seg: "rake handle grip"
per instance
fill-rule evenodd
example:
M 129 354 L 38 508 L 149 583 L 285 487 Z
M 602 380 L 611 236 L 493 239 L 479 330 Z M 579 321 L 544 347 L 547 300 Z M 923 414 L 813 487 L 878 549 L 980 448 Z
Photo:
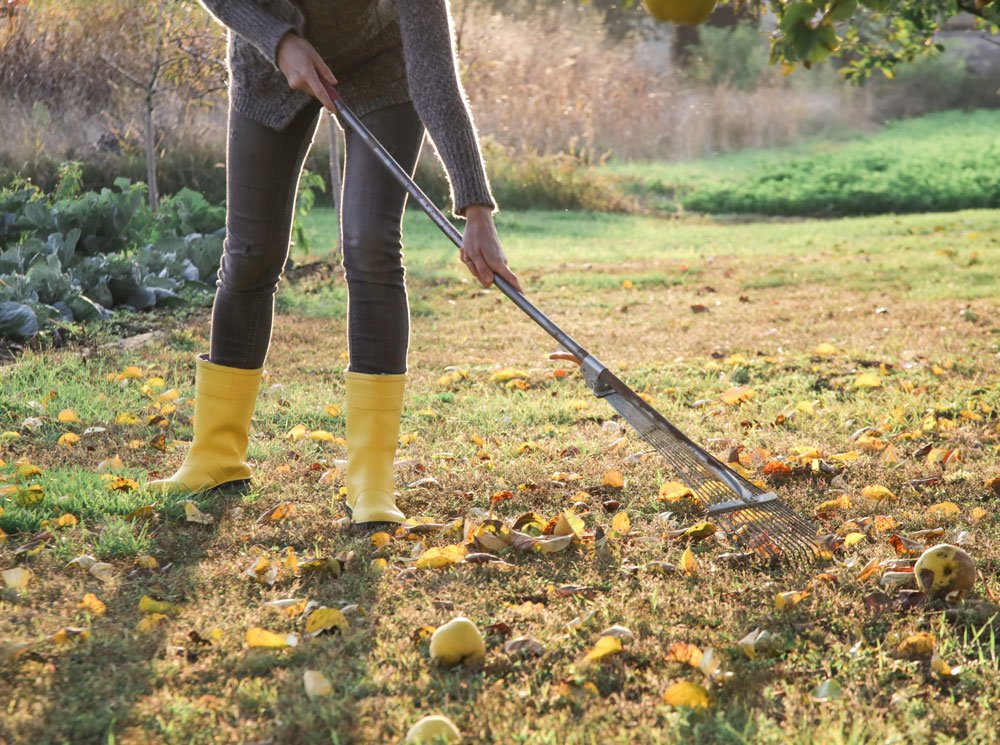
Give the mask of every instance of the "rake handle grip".
M 335 88 L 325 81 L 322 82 L 335 105 L 340 117 L 366 144 L 380 161 L 438 227 L 460 249 L 464 240 L 462 234 L 437 207 L 343 101 Z M 536 323 L 567 350 L 581 360 L 589 356 L 588 352 L 520 293 L 503 277 L 494 274 L 494 285 Z

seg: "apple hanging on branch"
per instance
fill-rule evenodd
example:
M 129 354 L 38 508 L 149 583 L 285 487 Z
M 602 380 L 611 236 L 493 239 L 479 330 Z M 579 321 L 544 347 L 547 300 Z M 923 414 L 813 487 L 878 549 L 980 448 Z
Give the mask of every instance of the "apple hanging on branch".
M 716 6 L 717 0 L 642 0 L 643 6 L 650 15 L 660 21 L 691 25 L 701 24 L 707 20 Z

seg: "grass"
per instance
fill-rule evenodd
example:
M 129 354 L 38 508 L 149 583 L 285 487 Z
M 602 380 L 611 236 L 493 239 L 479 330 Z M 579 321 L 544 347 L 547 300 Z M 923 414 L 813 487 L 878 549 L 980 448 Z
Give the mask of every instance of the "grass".
M 876 134 L 848 136 L 839 141 L 826 138 L 782 148 L 746 151 L 687 163 L 629 163 L 609 166 L 623 181 L 627 191 L 641 198 L 649 207 L 671 211 L 681 206 L 696 212 L 796 216 L 833 216 L 940 211 L 977 207 L 996 207 L 1000 202 L 1000 188 L 996 176 L 1000 154 L 993 136 L 1000 122 L 1000 111 L 979 110 L 970 112 L 952 111 L 892 122 Z
M 182 500 L 156 501 L 149 520 L 125 517 L 152 500 L 141 490 L 109 491 L 97 465 L 119 455 L 109 473 L 143 481 L 174 470 L 189 438 L 194 354 L 207 347 L 207 311 L 176 325 L 164 314 L 147 319 L 170 332 L 135 350 L 87 347 L 31 352 L 1 369 L 0 434 L 1 477 L 0 569 L 27 565 L 34 575 L 25 590 L 0 590 L 1 741 L 51 743 L 396 742 L 422 714 L 445 713 L 476 743 L 996 743 L 1000 529 L 985 480 L 996 476 L 1000 398 L 996 302 L 1000 214 L 994 211 L 755 224 L 560 213 L 500 213 L 499 233 L 533 300 L 692 437 L 722 457 L 736 444 L 755 479 L 774 459 L 797 463 L 796 448 L 816 448 L 837 473 L 802 472 L 773 485 L 792 507 L 808 515 L 844 489 L 851 503 L 816 518 L 823 532 L 851 533 L 850 520 L 889 514 L 907 537 L 929 527 L 928 507 L 947 500 L 959 507 L 934 543 L 968 530 L 982 579 L 968 600 L 953 608 L 938 600 L 912 609 L 879 605 L 877 579 L 855 580 L 866 561 L 896 556 L 886 534 L 862 526 L 863 539 L 828 566 L 767 571 L 725 566 L 715 541 L 694 545 L 698 574 L 655 574 L 649 562 L 679 562 L 685 545 L 667 535 L 656 490 L 671 474 L 574 373 L 546 357 L 555 345 L 493 291 L 484 292 L 463 276 L 452 249 L 414 214 L 406 222 L 409 292 L 415 307 L 397 489 L 408 516 L 447 523 L 461 516 L 481 521 L 495 492 L 510 491 L 491 511 L 505 521 L 532 510 L 547 519 L 582 500 L 586 530 L 611 529 L 604 501 L 619 501 L 633 532 L 549 555 L 508 553 L 511 570 L 464 564 L 438 570 L 413 569 L 418 543 L 398 535 L 383 549 L 340 528 L 344 418 L 342 374 L 346 364 L 343 276 L 321 260 L 335 231 L 329 210 L 310 216 L 317 256 L 301 257 L 283 287 L 249 454 L 256 474 L 250 495 L 199 497 L 197 507 L 215 518 L 209 526 L 185 521 Z M 351 628 L 282 650 L 248 649 L 243 636 L 251 626 L 301 634 L 300 623 L 266 603 L 287 598 L 307 599 L 346 611 Z M 494 629 L 482 669 L 437 670 L 430 665 L 423 630 L 460 614 Z M 245 574 L 259 559 L 283 563 L 289 552 L 343 559 L 342 574 L 281 574 L 272 588 Z M 674 641 L 714 648 L 731 680 L 708 682 L 700 671 L 664 657 Z M 954 679 L 932 674 L 928 656 L 906 659 L 895 653 L 900 641 L 919 630 L 933 633 L 942 658 L 964 668 Z M 581 665 L 602 628 L 624 624 L 637 637 L 603 664 Z M 679 680 L 708 685 L 713 705 L 704 711 L 663 704 L 663 691 Z M 76 517 L 33 554 L 15 554 L 43 524 L 67 513 Z M 756 627 L 775 634 L 775 651 L 750 660 L 737 642 Z M 178 607 L 145 632 L 139 602 L 145 594 Z M 529 635 L 544 644 L 541 658 L 519 658 L 503 651 L 506 639 Z M 301 684 L 306 669 L 326 674 L 332 695 L 311 702 Z M 107 583 L 67 563 L 85 553 L 114 567 Z M 775 593 L 812 586 L 812 596 L 788 611 L 776 610 Z M 810 694 L 829 677 L 840 682 L 841 697 L 821 703 Z M 527 371 L 524 388 L 490 379 L 508 365 Z M 755 391 L 750 401 L 726 406 L 719 396 L 739 384 Z M 945 469 L 928 461 L 926 446 L 960 451 Z M 281 501 L 291 501 L 296 514 L 279 522 L 258 519 Z M 329 442 L 285 436 L 297 424 L 332 434 Z M 880 504 L 862 493 L 872 483 L 889 487 L 899 500 Z M 441 531 L 422 538 L 426 547 L 455 544 L 461 535 Z M 79 605 L 87 592 L 107 604 L 103 616 Z M 861 373 L 876 373 L 881 388 L 856 387 Z M 623 474 L 621 490 L 603 484 L 606 471 Z M 41 474 L 18 476 L 17 462 L 37 464 Z M 139 367 L 140 378 L 116 379 L 128 364 Z M 859 457 L 840 466 L 829 456 L 852 451 Z M 67 430 L 81 435 L 75 446 L 57 444 Z M 556 471 L 580 474 L 578 482 L 552 480 Z M 57 414 L 70 407 L 81 421 L 59 422 Z M 31 501 L 30 484 L 42 486 L 41 501 Z M 62 640 L 62 627 L 89 631 Z M 467 377 L 440 380 L 455 367 Z M 698 518 L 680 509 L 678 525 Z M 16 657 L 11 644 L 33 644 Z

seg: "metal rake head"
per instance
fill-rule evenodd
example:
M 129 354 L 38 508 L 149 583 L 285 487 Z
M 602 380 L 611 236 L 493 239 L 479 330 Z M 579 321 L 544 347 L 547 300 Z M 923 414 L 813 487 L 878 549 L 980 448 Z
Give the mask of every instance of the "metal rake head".
M 817 531 L 812 522 L 781 502 L 773 492 L 766 492 L 725 465 L 692 441 L 648 404 L 611 372 L 602 366 L 591 386 L 597 396 L 604 399 L 636 430 L 639 435 L 667 460 L 679 477 L 691 490 L 696 500 L 706 508 L 708 518 L 719 525 L 735 544 L 767 562 L 806 563 L 829 557 L 817 541 Z

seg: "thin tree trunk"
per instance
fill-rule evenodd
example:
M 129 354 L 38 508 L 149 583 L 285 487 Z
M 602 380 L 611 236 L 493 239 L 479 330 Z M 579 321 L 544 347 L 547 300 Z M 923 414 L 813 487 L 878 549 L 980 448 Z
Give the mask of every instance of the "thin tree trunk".
M 341 257 L 340 224 L 340 207 L 342 187 L 342 174 L 340 158 L 340 131 L 334 116 L 331 114 L 328 119 L 329 143 L 329 159 L 331 190 L 331 203 L 337 215 L 338 223 L 338 236 L 333 259 L 339 262 Z
M 154 110 L 152 92 L 147 96 L 145 123 L 145 145 L 149 207 L 155 213 L 158 208 L 158 197 L 156 150 L 156 136 L 153 116 Z

